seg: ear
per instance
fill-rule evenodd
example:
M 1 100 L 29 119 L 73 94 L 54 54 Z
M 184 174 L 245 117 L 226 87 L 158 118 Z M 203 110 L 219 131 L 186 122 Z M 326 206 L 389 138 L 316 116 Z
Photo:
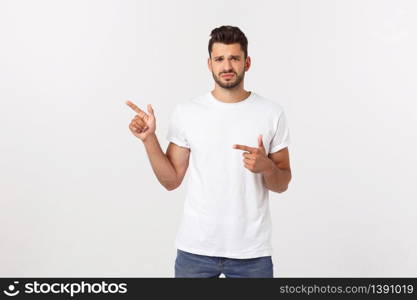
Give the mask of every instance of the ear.
M 247 56 L 245 62 L 245 71 L 248 71 L 251 65 L 251 60 L 250 56 Z
M 208 62 L 208 68 L 211 73 L 212 69 L 212 66 L 210 57 L 209 56 L 208 60 L 207 64 Z

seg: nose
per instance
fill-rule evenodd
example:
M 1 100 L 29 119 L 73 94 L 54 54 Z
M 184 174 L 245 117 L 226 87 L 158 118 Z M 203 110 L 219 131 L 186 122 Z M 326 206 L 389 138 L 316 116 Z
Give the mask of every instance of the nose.
M 233 70 L 231 66 L 231 62 L 230 61 L 226 59 L 227 60 L 223 60 L 225 61 L 224 68 L 223 74 L 224 73 L 229 73 L 233 72 Z

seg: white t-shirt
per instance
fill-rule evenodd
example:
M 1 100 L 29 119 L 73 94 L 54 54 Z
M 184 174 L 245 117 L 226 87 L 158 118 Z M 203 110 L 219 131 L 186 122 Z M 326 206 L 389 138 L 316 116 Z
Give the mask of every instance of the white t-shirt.
M 211 92 L 190 100 L 177 104 L 172 115 L 166 139 L 180 146 L 190 148 L 190 159 L 187 172 L 188 182 L 183 216 L 175 243 L 178 249 L 196 254 L 234 258 L 253 258 L 272 255 L 272 247 L 271 240 L 272 226 L 269 208 L 269 190 L 264 186 L 261 174 L 252 172 L 244 167 L 243 150 L 233 148 L 234 143 L 258 148 L 258 136 L 263 133 L 263 143 L 267 153 L 272 153 L 287 147 L 290 141 L 288 125 L 282 106 L 278 103 L 252 92 L 248 98 L 236 103 L 224 103 L 214 97 Z

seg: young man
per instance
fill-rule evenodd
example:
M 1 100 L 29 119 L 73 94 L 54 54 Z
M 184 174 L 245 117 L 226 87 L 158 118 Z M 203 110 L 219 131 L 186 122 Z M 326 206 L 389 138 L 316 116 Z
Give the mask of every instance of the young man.
M 269 207 L 269 190 L 280 193 L 286 190 L 291 179 L 288 147 L 290 139 L 288 126 L 282 106 L 251 91 L 244 90 L 244 74 L 249 70 L 251 61 L 247 53 L 247 40 L 244 34 L 238 27 L 222 26 L 212 30 L 208 48 L 209 52 L 208 67 L 212 73 L 215 83 L 214 90 L 176 106 L 172 116 L 167 136 L 169 143 L 166 154 L 163 153 L 155 134 L 156 121 L 152 107 L 148 103 L 147 114 L 130 101 L 126 102 L 137 114 L 128 126 L 134 135 L 143 141 L 154 172 L 160 183 L 168 190 L 173 190 L 181 184 L 189 165 L 189 181 L 182 222 L 176 238 L 177 256 L 175 263 L 175 277 L 192 277 L 215 278 L 223 274 L 227 277 L 273 277 L 271 234 L 272 228 Z

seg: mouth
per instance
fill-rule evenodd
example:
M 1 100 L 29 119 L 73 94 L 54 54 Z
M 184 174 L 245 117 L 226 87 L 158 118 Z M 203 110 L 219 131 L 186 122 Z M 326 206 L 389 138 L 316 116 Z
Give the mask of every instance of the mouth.
M 221 76 L 221 77 L 226 78 L 230 78 L 234 76 L 234 73 L 226 73 L 222 75 Z

